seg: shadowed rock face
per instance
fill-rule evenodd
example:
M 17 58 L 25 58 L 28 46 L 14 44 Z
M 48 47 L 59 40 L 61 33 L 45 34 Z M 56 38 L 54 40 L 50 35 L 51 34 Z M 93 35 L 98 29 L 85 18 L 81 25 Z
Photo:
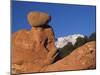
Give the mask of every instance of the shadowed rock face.
M 30 15 L 30 12 L 28 18 L 30 23 L 32 24 L 33 27 L 32 27 L 30 31 L 24 29 L 22 30 L 16 31 L 18 32 L 13 33 L 12 40 L 12 72 L 15 73 L 24 73 L 35 72 L 39 72 L 40 69 L 44 66 L 51 64 L 54 60 L 56 52 L 56 49 L 54 44 L 55 40 L 54 39 L 54 35 L 52 27 L 46 24 L 45 26 L 45 24 L 48 19 L 47 17 L 50 17 L 47 14 L 38 12 L 32 12 Z M 33 18 L 33 16 L 37 17 L 35 19 L 31 19 L 31 15 Z M 35 27 L 33 25 L 41 25 L 37 27 Z M 40 24 L 44 24 L 43 26 Z
M 55 63 L 43 68 L 41 71 L 42 72 L 53 71 L 57 71 L 72 70 L 78 70 L 87 69 L 91 69 L 96 67 L 96 57 L 95 53 L 96 55 L 95 41 L 87 43 L 86 44 L 76 49 L 68 56 L 67 56 L 60 60 Z

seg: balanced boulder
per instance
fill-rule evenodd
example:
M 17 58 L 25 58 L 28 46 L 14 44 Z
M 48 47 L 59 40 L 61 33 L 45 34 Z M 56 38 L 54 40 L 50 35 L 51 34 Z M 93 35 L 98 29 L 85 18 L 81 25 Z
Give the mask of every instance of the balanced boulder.
M 42 12 L 30 12 L 28 15 L 28 21 L 30 25 L 34 27 L 46 25 L 48 22 L 48 20 L 49 22 L 51 17 L 46 13 Z

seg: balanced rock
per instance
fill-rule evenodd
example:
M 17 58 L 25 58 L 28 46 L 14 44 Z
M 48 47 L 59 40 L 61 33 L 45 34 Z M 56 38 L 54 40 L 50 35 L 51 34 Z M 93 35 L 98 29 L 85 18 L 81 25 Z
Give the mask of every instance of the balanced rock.
M 52 64 L 41 69 L 41 72 L 56 71 L 60 71 L 75 70 L 80 70 L 91 69 L 95 69 L 96 67 L 96 50 L 95 41 L 93 41 L 88 43 L 87 43 L 84 45 L 76 49 L 68 56 L 67 56 L 53 64 Z
M 30 12 L 28 15 L 28 21 L 30 25 L 34 27 L 46 25 L 50 19 L 51 18 L 47 13 L 41 12 Z
M 54 34 L 52 27 L 48 25 L 47 24 L 42 26 L 42 25 L 40 24 L 45 24 L 48 20 L 49 18 L 47 14 L 36 12 L 38 13 L 34 12 L 33 12 L 29 14 L 29 19 L 31 20 L 29 20 L 32 25 L 41 25 L 40 27 L 34 27 L 34 26 L 30 29 L 32 30 L 27 30 L 23 29 L 18 31 L 14 33 L 13 32 L 12 41 L 12 72 L 13 74 L 24 73 L 39 72 L 41 68 L 50 64 L 53 62 L 57 54 L 56 53 L 55 41 Z M 36 20 L 34 22 L 34 15 Z M 30 19 L 31 17 L 32 15 L 32 19 Z

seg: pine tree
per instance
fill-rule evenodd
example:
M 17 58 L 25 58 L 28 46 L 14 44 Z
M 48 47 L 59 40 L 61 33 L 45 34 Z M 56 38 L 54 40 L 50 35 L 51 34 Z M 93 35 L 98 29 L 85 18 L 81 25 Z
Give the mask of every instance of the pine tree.
M 93 32 L 89 37 L 89 41 L 96 41 L 96 32 Z
M 86 35 L 83 39 L 83 37 L 79 37 L 76 39 L 76 43 L 74 44 L 74 48 L 77 48 L 83 45 L 87 42 L 88 42 L 88 37 Z
M 62 48 L 59 49 L 60 53 L 60 57 L 62 58 L 66 56 L 73 51 L 74 48 L 71 42 L 70 41 L 67 45 Z

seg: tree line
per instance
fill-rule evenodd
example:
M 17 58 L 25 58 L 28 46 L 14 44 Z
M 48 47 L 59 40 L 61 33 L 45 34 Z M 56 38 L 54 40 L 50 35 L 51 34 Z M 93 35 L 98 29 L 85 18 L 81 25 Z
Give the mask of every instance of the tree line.
M 92 41 L 96 41 L 96 32 L 95 32 L 91 33 L 91 35 L 89 37 L 85 36 L 84 38 L 80 37 L 79 36 L 76 40 L 76 43 L 74 45 L 70 42 L 62 48 L 57 49 L 59 50 L 59 57 L 63 58 L 64 57 L 68 55 L 75 49 L 83 45 L 88 42 Z

